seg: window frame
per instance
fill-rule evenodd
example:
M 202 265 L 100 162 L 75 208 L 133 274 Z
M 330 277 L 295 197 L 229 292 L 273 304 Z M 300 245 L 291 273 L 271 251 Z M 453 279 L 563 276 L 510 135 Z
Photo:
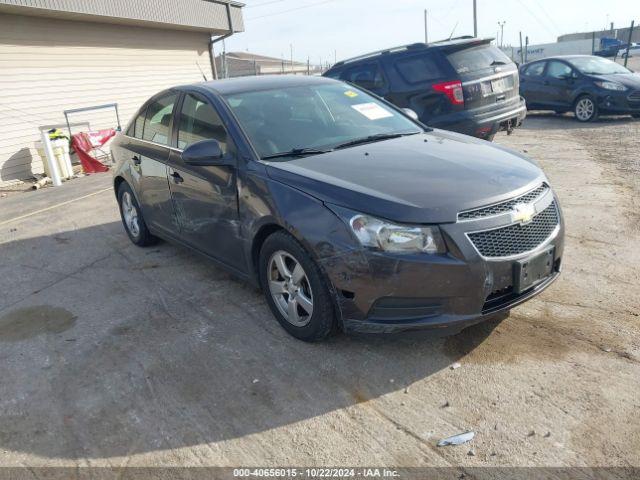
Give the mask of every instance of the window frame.
M 439 61 L 440 59 L 436 51 L 432 50 L 425 50 L 427 51 L 417 52 L 413 54 L 400 56 L 399 58 L 393 59 L 392 63 L 393 67 L 401 79 L 407 84 L 412 86 L 428 84 L 431 84 L 438 80 L 446 78 L 447 76 Z M 411 80 L 405 74 L 399 66 L 399 64 L 417 60 L 423 62 L 425 57 L 434 64 L 437 70 L 437 75 L 428 79 L 416 81 Z
M 236 156 L 236 143 L 224 118 L 219 109 L 206 95 L 199 91 L 195 90 L 183 90 L 179 92 L 180 96 L 178 103 L 176 104 L 178 108 L 174 110 L 172 121 L 171 143 L 170 148 L 182 153 L 186 149 L 181 149 L 178 145 L 179 132 L 180 126 L 180 119 L 185 101 L 188 95 L 192 95 L 200 101 L 209 105 L 218 116 L 225 131 L 227 137 L 226 150 L 224 157 Z
M 572 78 L 576 78 L 576 73 L 574 68 L 568 63 L 561 60 L 555 59 L 550 59 L 552 60 L 547 60 L 547 64 L 545 68 L 544 75 L 545 77 L 556 80 L 562 80 Z M 570 75 L 567 77 L 560 77 L 552 76 L 548 73 L 550 68 L 553 63 L 557 63 L 562 65 L 566 67 L 570 70 Z
M 143 123 L 143 135 L 147 121 L 147 115 L 149 111 L 149 107 L 155 102 L 163 98 L 171 95 L 175 95 L 176 99 L 174 103 L 170 121 L 169 120 L 167 143 L 164 144 L 143 138 L 143 136 L 137 136 L 133 137 L 141 141 L 168 148 L 173 148 L 173 132 L 175 121 L 176 107 L 181 104 L 182 97 L 182 93 L 179 91 L 171 89 L 172 90 L 166 90 L 157 94 L 147 101 L 146 103 L 140 111 L 144 110 L 145 114 L 145 119 Z
M 547 69 L 548 61 L 546 60 L 538 60 L 540 61 L 533 62 L 525 67 L 522 74 L 526 77 L 530 79 L 541 79 L 545 77 Z M 533 76 L 527 73 L 531 68 L 538 65 L 542 65 L 542 69 L 540 75 Z
M 366 91 L 377 93 L 378 92 L 384 92 L 388 90 L 390 84 L 388 79 L 384 68 L 380 61 L 375 60 L 373 61 L 367 61 L 359 62 L 349 67 L 348 66 L 344 68 L 340 75 L 340 80 L 341 80 L 347 83 L 352 84 Z M 383 82 L 382 86 L 371 89 L 365 87 L 355 82 L 346 79 L 346 76 L 350 74 L 354 70 L 358 68 L 362 69 L 368 66 L 373 66 L 377 68 L 379 72 Z

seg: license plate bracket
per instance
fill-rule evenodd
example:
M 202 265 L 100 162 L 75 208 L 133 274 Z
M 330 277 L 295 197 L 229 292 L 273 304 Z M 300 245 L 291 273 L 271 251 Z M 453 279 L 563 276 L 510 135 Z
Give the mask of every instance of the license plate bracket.
M 552 273 L 554 264 L 555 246 L 549 246 L 542 252 L 526 259 L 521 260 L 515 263 L 514 268 L 514 287 L 515 293 L 520 294 L 542 282 Z

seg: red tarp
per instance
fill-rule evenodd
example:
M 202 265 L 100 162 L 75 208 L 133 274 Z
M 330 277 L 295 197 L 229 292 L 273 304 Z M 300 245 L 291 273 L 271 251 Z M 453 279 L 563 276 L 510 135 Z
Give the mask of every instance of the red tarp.
M 79 158 L 85 173 L 95 173 L 108 171 L 108 167 L 95 158 L 92 153 L 95 149 L 100 147 L 106 143 L 109 139 L 116 135 L 116 130 L 111 129 L 97 131 L 83 132 L 72 135 L 72 145 Z

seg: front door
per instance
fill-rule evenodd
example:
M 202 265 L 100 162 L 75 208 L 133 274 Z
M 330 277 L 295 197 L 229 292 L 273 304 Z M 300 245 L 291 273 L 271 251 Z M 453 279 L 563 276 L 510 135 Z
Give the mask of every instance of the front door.
M 126 150 L 132 164 L 132 177 L 145 220 L 152 231 L 158 231 L 174 235 L 178 232 L 178 225 L 175 217 L 167 175 L 167 163 L 169 159 L 170 147 L 170 134 L 172 122 L 173 111 L 178 98 L 178 93 L 169 93 L 151 101 L 148 106 L 137 118 L 132 127 L 132 131 L 127 132 L 127 143 L 123 146 Z
M 197 166 L 187 165 L 182 161 L 180 152 L 192 144 L 207 139 L 214 139 L 218 141 L 225 156 L 232 158 L 236 156 L 236 151 L 216 110 L 205 98 L 196 93 L 185 93 L 181 111 L 176 118 L 178 123 L 176 144 L 178 148 L 170 154 L 168 177 L 174 206 L 180 227 L 180 236 L 186 243 L 232 267 L 242 271 L 246 269 L 240 235 L 238 216 L 238 202 L 236 178 L 236 168 L 232 166 Z
M 547 103 L 552 106 L 571 108 L 571 93 L 574 82 L 575 82 L 573 69 L 566 63 L 558 61 L 549 61 L 546 72 L 545 82 L 547 94 Z

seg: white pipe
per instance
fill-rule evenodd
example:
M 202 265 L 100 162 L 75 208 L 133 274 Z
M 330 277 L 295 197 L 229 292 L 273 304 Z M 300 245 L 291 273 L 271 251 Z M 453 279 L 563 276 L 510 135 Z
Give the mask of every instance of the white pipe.
M 61 186 L 62 184 L 57 160 L 54 155 L 50 140 L 48 131 L 44 130 L 41 130 L 41 137 L 43 146 L 45 150 L 46 158 L 51 176 L 52 181 L 54 186 Z

